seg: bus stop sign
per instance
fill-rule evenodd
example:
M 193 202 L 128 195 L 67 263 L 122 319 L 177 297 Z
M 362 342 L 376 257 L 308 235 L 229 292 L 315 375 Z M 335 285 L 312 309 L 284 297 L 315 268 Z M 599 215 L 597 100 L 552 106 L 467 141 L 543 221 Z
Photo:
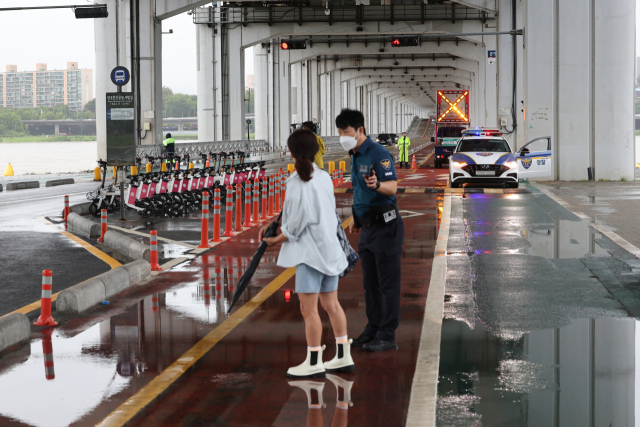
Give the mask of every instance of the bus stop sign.
M 469 123 L 469 91 L 465 90 L 439 90 L 437 93 L 437 123 Z

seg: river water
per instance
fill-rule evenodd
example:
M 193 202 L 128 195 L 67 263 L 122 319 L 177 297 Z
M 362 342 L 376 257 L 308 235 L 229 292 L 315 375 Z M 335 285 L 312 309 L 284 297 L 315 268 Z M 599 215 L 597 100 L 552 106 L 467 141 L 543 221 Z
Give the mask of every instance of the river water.
M 12 143 L 0 143 L 0 171 L 4 171 L 7 164 L 11 162 L 15 175 L 34 174 L 42 174 L 77 173 L 82 171 L 93 170 L 97 165 L 96 161 L 97 141 L 86 141 L 84 142 L 34 142 Z M 635 163 L 640 163 L 640 136 L 636 136 L 636 158 Z

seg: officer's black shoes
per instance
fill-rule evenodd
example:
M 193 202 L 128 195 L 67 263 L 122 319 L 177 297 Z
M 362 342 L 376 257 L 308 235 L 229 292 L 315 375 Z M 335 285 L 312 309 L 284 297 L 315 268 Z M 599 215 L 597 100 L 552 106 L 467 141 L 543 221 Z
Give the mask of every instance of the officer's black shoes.
M 377 338 L 363 345 L 363 350 L 368 351 L 375 352 L 392 349 L 397 349 L 398 347 L 395 341 L 384 341 Z
M 362 347 L 363 345 L 372 341 L 375 339 L 375 336 L 371 336 L 367 335 L 363 332 L 361 335 L 352 342 L 351 347 Z

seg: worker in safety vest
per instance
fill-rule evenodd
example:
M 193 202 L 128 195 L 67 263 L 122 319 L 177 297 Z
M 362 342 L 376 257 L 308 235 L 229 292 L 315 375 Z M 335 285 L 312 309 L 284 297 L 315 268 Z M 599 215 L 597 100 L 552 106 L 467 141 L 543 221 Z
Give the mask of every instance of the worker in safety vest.
M 409 138 L 406 136 L 406 132 L 402 132 L 402 137 L 398 141 L 399 163 L 399 168 L 402 169 L 404 161 L 406 169 L 410 168 L 409 167 L 409 148 L 411 143 Z
M 170 133 L 166 133 L 166 138 L 163 142 L 165 147 L 165 153 L 167 157 L 172 156 L 174 155 L 175 149 L 175 139 L 173 139 Z M 166 162 L 169 162 L 168 158 Z
M 324 168 L 323 161 L 323 156 L 325 152 L 325 146 L 324 142 L 322 138 L 316 134 L 316 127 L 314 123 L 310 121 L 302 123 L 301 128 L 309 130 L 313 132 L 316 136 L 317 141 L 319 146 L 319 149 L 315 156 L 314 161 L 319 168 L 322 169 Z

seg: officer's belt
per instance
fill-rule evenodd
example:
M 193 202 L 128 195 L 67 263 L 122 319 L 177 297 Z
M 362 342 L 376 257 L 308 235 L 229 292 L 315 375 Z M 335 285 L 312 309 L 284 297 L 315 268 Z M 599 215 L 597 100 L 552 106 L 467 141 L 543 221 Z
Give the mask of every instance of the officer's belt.
M 398 207 L 396 202 L 383 206 L 376 206 L 371 208 L 367 214 L 363 217 L 359 219 L 361 224 L 365 226 L 381 225 L 385 225 L 393 223 L 399 216 L 399 212 Z

